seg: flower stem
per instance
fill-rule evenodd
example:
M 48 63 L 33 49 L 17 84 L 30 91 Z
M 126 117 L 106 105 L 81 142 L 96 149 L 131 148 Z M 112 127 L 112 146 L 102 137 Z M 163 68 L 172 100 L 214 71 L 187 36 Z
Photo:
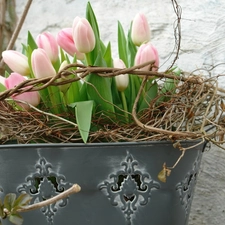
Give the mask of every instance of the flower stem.
M 124 111 L 125 119 L 128 124 L 129 121 L 128 110 L 126 98 L 124 92 L 122 92 L 124 91 L 120 92 L 122 101 L 122 103 Z
M 55 114 L 59 114 L 60 112 L 60 107 L 62 107 L 61 103 L 60 105 L 59 103 L 61 102 L 62 104 L 61 100 L 57 98 L 59 98 L 59 89 L 57 94 L 56 92 L 56 89 L 52 86 L 50 86 L 46 89 L 48 89 L 50 101 L 51 101 L 51 108 L 50 110 Z
M 86 53 L 85 55 L 86 65 L 89 66 L 93 66 L 93 63 L 90 56 L 90 53 Z

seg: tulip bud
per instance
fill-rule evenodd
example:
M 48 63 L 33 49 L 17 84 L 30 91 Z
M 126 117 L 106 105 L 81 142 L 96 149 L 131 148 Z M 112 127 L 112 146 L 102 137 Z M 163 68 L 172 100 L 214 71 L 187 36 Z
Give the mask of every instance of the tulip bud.
M 21 94 L 17 95 L 13 95 L 12 98 L 16 100 L 20 100 L 29 103 L 30 105 L 37 106 L 40 102 L 40 96 L 38 92 L 36 91 L 32 91 L 30 92 L 25 92 Z M 5 85 L 7 89 L 15 88 L 16 86 L 26 80 L 23 76 L 17 73 L 11 73 L 9 77 L 5 79 Z M 23 108 L 25 109 L 29 109 L 29 106 L 26 104 L 20 103 L 16 103 L 19 105 Z
M 129 78 L 128 74 L 120 74 L 122 75 L 115 76 L 116 85 L 118 90 L 119 91 L 121 92 L 125 90 L 128 86 L 129 82 Z M 123 69 L 127 67 L 125 66 L 124 62 L 120 59 L 114 59 L 113 62 L 113 64 L 115 68 L 119 68 Z
M 144 14 L 139 13 L 139 14 L 136 15 L 133 21 L 132 26 L 131 34 L 131 38 L 133 42 L 136 46 L 140 46 L 142 43 L 149 42 L 150 40 L 150 28 L 148 24 L 147 20 Z
M 140 69 L 142 70 L 149 71 L 151 69 L 153 71 L 157 71 L 159 66 L 159 58 L 157 49 L 150 43 L 145 43 L 147 44 L 142 44 L 138 50 L 135 59 L 135 65 L 139 65 L 149 61 L 153 61 L 154 59 L 155 63 L 153 65 L 152 69 L 150 64 Z
M 56 72 L 52 64 L 51 63 L 50 59 L 48 58 L 47 54 L 43 49 L 39 48 L 33 51 L 31 57 L 31 61 L 33 72 L 36 78 L 42 78 L 52 76 L 52 77 L 56 75 Z
M 92 28 L 90 24 L 87 19 L 83 18 L 76 17 L 74 20 L 73 25 L 72 36 L 73 34 L 73 39 L 78 51 L 82 53 L 88 53 L 92 51 L 94 49 L 95 45 L 95 36 Z
M 2 52 L 2 56 L 4 61 L 12 71 L 20 74 L 25 76 L 30 74 L 30 70 L 28 62 L 28 58 L 24 55 L 19 52 L 12 50 L 7 50 Z
M 85 56 L 84 54 L 79 52 L 76 47 L 73 39 L 72 32 L 72 28 L 63 28 L 57 35 L 56 40 L 59 46 L 70 55 L 73 56 L 76 54 L 76 58 L 80 60 L 82 60 L 86 57 Z
M 44 49 L 52 63 L 54 63 L 58 60 L 59 56 L 59 52 L 57 43 L 55 38 L 52 34 L 48 32 L 44 32 L 44 33 L 38 35 L 36 41 L 38 47 Z

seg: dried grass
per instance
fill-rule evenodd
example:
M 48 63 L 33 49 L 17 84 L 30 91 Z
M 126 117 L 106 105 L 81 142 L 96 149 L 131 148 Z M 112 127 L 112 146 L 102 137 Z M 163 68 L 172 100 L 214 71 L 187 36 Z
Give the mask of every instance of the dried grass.
M 126 69 L 122 69 L 93 67 L 76 64 L 71 64 L 53 78 L 35 79 L 27 80 L 20 85 L 13 89 L 7 90 L 0 94 L 0 111 L 1 133 L 0 139 L 2 143 L 16 139 L 19 143 L 40 142 L 82 142 L 75 119 L 72 114 L 60 115 L 56 115 L 46 112 L 49 110 L 42 108 L 36 108 L 32 106 L 30 111 L 20 111 L 13 107 L 10 96 L 33 90 L 40 90 L 50 85 L 60 85 L 76 81 L 82 79 L 90 73 L 95 73 L 106 78 L 128 73 L 134 76 L 139 75 L 146 75 L 143 79 L 140 91 L 134 103 L 132 114 L 133 122 L 129 124 L 125 124 L 121 122 L 112 120 L 113 116 L 110 117 L 100 113 L 94 116 L 93 121 L 96 125 L 95 130 L 90 132 L 89 142 L 106 142 L 129 141 L 170 140 L 175 141 L 179 140 L 202 139 L 211 141 L 220 146 L 224 141 L 224 135 L 225 131 L 223 123 L 223 115 L 225 108 L 223 102 L 223 90 L 218 88 L 218 77 L 208 78 L 203 76 L 184 73 L 179 77 L 171 73 L 145 72 L 138 69 L 146 65 L 146 64 Z M 136 113 L 136 110 L 139 99 L 149 77 L 154 77 L 159 87 L 158 95 L 153 100 L 148 103 L 148 108 L 144 111 Z M 162 90 L 165 80 L 168 84 L 168 78 L 175 87 L 174 90 Z M 72 74 L 76 74 L 75 78 L 68 78 Z M 62 81 L 61 77 L 68 77 Z M 76 67 L 76 71 L 72 69 Z

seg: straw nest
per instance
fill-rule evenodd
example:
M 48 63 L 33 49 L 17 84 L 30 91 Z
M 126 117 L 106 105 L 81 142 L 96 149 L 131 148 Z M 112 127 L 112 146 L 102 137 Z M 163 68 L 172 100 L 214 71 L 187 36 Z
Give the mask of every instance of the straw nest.
M 145 72 L 138 69 L 146 64 L 126 69 L 122 69 L 95 67 L 86 66 L 79 64 L 71 64 L 55 76 L 41 79 L 30 79 L 25 81 L 13 89 L 7 90 L 0 94 L 0 118 L 1 128 L 0 139 L 2 143 L 12 140 L 17 140 L 18 143 L 43 142 L 82 142 L 74 116 L 69 113 L 62 115 L 53 115 L 49 110 L 42 107 L 36 108 L 32 106 L 29 111 L 22 111 L 14 107 L 12 99 L 10 97 L 24 92 L 44 89 L 50 85 L 60 85 L 81 80 L 85 82 L 85 78 L 90 72 L 106 78 L 128 73 L 133 75 L 131 76 L 144 75 L 141 87 L 134 103 L 132 113 L 129 115 L 133 118 L 133 122 L 128 124 L 110 119 L 114 116 L 105 116 L 104 113 L 99 113 L 93 116 L 92 122 L 96 124 L 95 129 L 90 131 L 89 142 L 145 141 L 156 140 L 170 140 L 174 141 L 181 140 L 200 139 L 213 142 L 218 145 L 222 145 L 224 141 L 224 128 L 223 115 L 225 108 L 223 101 L 223 95 L 224 91 L 218 88 L 218 76 L 213 78 L 187 73 L 182 73 L 179 77 L 170 72 Z M 136 109 L 140 96 L 149 77 L 153 77 L 157 83 L 159 88 L 157 96 L 149 102 L 146 110 L 137 113 Z M 163 86 L 164 82 L 170 82 L 174 85 L 174 89 L 168 91 Z M 75 78 L 69 78 L 71 74 L 76 74 Z M 60 79 L 63 75 L 64 79 Z

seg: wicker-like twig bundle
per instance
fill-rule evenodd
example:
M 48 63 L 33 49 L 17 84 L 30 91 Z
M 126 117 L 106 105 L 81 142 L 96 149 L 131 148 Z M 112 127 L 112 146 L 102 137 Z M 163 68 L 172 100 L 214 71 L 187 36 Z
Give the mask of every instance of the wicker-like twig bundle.
M 172 73 L 145 72 L 138 69 L 146 65 L 124 69 L 89 67 L 77 64 L 71 64 L 65 70 L 60 72 L 56 77 L 51 78 L 27 80 L 15 88 L 1 93 L 0 96 L 1 105 L 0 110 L 1 134 L 0 138 L 2 143 L 6 141 L 16 139 L 19 143 L 38 142 L 82 142 L 75 119 L 68 113 L 65 115 L 53 115 L 43 108 L 38 109 L 34 107 L 29 111 L 20 111 L 13 107 L 10 96 L 27 91 L 42 89 L 49 85 L 59 85 L 76 81 L 82 79 L 90 73 L 95 73 L 100 76 L 109 77 L 127 73 L 135 75 L 145 75 L 140 92 L 135 101 L 132 114 L 134 120 L 133 123 L 127 124 L 112 120 L 100 113 L 95 115 L 92 122 L 96 124 L 95 131 L 90 131 L 89 142 L 116 141 L 132 141 L 155 140 L 173 140 L 196 139 L 204 138 L 218 144 L 222 144 L 225 131 L 221 121 L 223 113 L 223 96 L 220 94 L 216 78 L 206 78 L 189 74 L 177 77 Z M 148 103 L 148 108 L 141 112 L 136 112 L 136 106 L 139 100 L 140 95 L 149 77 L 153 77 L 158 86 L 158 95 Z M 166 90 L 164 85 L 165 81 L 170 82 L 174 86 L 174 90 Z M 70 74 L 76 74 L 75 78 L 69 79 Z M 72 71 L 73 66 L 78 69 Z M 216 136 L 220 137 L 218 142 Z M 61 77 L 68 78 L 62 80 Z M 215 129 L 207 129 L 212 127 Z

